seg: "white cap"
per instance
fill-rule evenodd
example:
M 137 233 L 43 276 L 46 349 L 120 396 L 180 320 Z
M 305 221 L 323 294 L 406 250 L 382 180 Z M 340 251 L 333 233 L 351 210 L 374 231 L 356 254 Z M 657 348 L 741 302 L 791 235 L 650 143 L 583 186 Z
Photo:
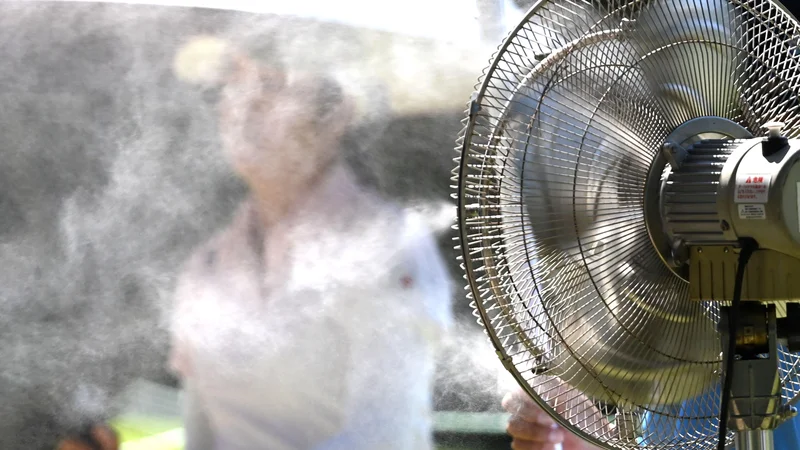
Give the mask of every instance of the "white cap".
M 219 83 L 224 75 L 231 49 L 230 44 L 225 40 L 212 36 L 196 36 L 179 48 L 173 60 L 173 71 L 178 79 L 189 83 L 207 86 Z
M 768 137 L 781 137 L 781 132 L 785 124 L 781 122 L 773 121 L 769 121 L 761 127 L 768 129 Z

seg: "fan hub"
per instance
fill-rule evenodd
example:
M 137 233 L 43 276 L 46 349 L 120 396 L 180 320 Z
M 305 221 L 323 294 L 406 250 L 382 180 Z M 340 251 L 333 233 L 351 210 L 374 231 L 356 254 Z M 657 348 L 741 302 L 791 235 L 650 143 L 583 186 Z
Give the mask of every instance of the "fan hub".
M 721 234 L 721 222 L 716 211 L 716 198 L 720 171 L 731 152 L 731 141 L 751 138 L 752 134 L 742 126 L 730 120 L 718 117 L 706 116 L 690 120 L 679 126 L 667 136 L 662 151 L 657 152 L 649 171 L 644 193 L 645 221 L 650 239 L 662 260 L 676 275 L 688 283 L 688 245 L 699 243 L 721 242 L 726 240 Z M 682 178 L 691 179 L 689 184 L 678 184 Z M 689 195 L 690 201 L 685 200 L 685 193 Z M 700 234 L 696 225 L 700 225 Z

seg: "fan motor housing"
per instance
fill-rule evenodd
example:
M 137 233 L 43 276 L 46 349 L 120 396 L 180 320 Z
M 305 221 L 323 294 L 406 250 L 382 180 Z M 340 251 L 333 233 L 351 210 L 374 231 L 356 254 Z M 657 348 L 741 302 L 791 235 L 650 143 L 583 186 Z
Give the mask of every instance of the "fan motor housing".
M 738 254 L 738 243 L 741 238 L 748 237 L 755 239 L 762 250 L 755 255 L 748 266 L 742 300 L 767 301 L 790 301 L 800 299 L 800 280 L 790 274 L 800 272 L 800 167 L 800 140 L 788 140 L 777 135 L 766 138 L 744 139 L 711 139 L 699 141 L 685 148 L 671 142 L 666 143 L 663 151 L 669 163 L 662 173 L 659 196 L 660 224 L 669 244 L 669 255 L 661 255 L 690 285 L 690 298 L 699 301 L 731 301 Z
M 663 230 L 669 237 L 672 244 L 672 257 L 677 265 L 688 262 L 688 247 L 702 245 L 736 245 L 736 239 L 726 239 L 721 226 L 721 220 L 718 208 L 718 195 L 720 176 L 724 166 L 741 141 L 719 140 L 700 141 L 685 149 L 677 150 L 682 154 L 679 165 L 674 159 L 665 169 L 661 187 L 660 206 Z M 664 152 L 674 152 L 678 144 L 667 143 Z

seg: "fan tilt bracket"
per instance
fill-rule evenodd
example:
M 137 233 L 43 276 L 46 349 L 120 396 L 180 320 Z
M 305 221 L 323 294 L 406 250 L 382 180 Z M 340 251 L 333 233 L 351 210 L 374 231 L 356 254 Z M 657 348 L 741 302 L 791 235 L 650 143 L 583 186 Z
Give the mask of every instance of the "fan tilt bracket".
M 727 347 L 729 338 L 728 327 L 729 306 L 722 308 L 719 328 L 724 358 L 735 358 L 729 407 L 728 427 L 736 431 L 736 448 L 772 448 L 772 430 L 786 420 L 795 416 L 798 412 L 794 407 L 782 404 L 782 387 L 780 378 L 778 341 L 779 337 L 779 322 L 777 318 L 775 305 L 752 302 L 745 302 L 740 305 L 738 323 L 736 333 L 736 347 L 730 351 Z

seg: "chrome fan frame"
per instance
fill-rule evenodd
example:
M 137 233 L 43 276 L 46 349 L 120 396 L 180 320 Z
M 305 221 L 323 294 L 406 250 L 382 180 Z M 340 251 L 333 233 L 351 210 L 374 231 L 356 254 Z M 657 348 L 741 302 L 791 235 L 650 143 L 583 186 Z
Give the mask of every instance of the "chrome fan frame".
M 518 290 L 509 268 L 524 266 L 534 260 L 532 239 L 522 189 L 516 202 L 503 203 L 504 193 L 502 185 L 510 160 L 514 160 L 513 149 L 502 155 L 504 130 L 520 105 L 513 105 L 521 89 L 528 89 L 530 81 L 582 49 L 608 41 L 619 42 L 637 24 L 621 20 L 615 28 L 603 29 L 602 20 L 591 22 L 601 30 L 585 31 L 577 38 L 543 52 L 530 51 L 528 55 L 514 54 L 532 65 L 516 67 L 528 74 L 516 81 L 494 76 L 510 64 L 506 56 L 525 38 L 532 47 L 545 45 L 529 38 L 534 32 L 528 28 L 538 12 L 555 0 L 538 0 L 499 48 L 469 105 L 468 116 L 456 150 L 460 152 L 453 178 L 457 182 L 458 222 L 461 257 L 474 310 L 496 350 L 500 361 L 534 400 L 561 424 L 588 441 L 605 448 L 661 448 L 677 448 L 693 444 L 701 447 L 715 439 L 713 427 L 697 431 L 692 442 L 676 435 L 669 438 L 653 437 L 652 442 L 642 443 L 636 433 L 640 423 L 649 416 L 673 414 L 658 409 L 659 400 L 647 406 L 627 399 L 602 382 L 585 381 L 580 389 L 568 388 L 565 393 L 557 379 L 567 373 L 548 366 L 547 355 L 564 340 L 562 327 L 553 324 L 552 305 L 543 305 L 542 292 L 564 282 L 587 283 L 570 277 L 591 263 L 592 246 L 579 246 L 580 263 L 563 258 L 550 277 L 550 286 L 537 285 L 537 275 L 530 275 L 534 283 Z M 719 357 L 708 359 L 709 353 L 719 355 L 718 333 L 712 328 L 718 319 L 717 305 L 707 304 L 683 311 L 688 316 L 703 315 L 702 339 L 714 338 L 691 365 L 703 360 L 704 368 L 690 367 L 696 372 L 681 372 L 680 363 L 664 369 L 657 367 L 648 370 L 675 370 L 674 374 L 706 373 L 705 385 L 696 394 L 708 391 L 719 378 Z M 566 415 L 562 404 L 583 403 L 588 400 L 590 404 L 613 405 L 613 423 L 601 421 L 584 410 L 571 417 Z M 796 402 L 800 385 L 798 360 L 793 360 L 791 367 L 781 366 L 785 384 L 784 395 L 790 403 Z M 652 257 L 657 257 L 662 270 L 674 278 L 674 284 L 664 289 L 679 297 L 686 293 L 685 281 L 669 268 L 657 249 L 649 248 Z M 687 113 L 674 123 L 661 123 L 660 140 L 689 120 L 713 115 Z M 559 351 L 573 354 L 562 358 L 561 363 L 585 363 L 578 350 L 563 344 Z M 715 410 L 703 416 L 691 412 L 674 418 L 713 421 L 717 415 Z M 631 4 L 649 5 L 658 4 L 657 0 L 609 1 L 621 9 Z M 639 201 L 644 202 L 645 175 L 632 189 L 632 196 L 640 195 Z M 658 398 L 673 404 L 689 394 L 663 394 Z M 794 119 L 788 128 L 788 136 L 800 136 L 800 124 Z M 740 116 L 739 120 L 755 136 L 760 130 Z M 790 21 L 799 29 L 797 22 L 782 5 L 777 4 Z M 597 298 L 606 301 L 595 281 L 591 280 Z M 648 361 L 645 355 L 637 370 L 643 371 Z M 588 399 L 579 398 L 580 391 L 591 392 Z M 591 374 L 596 367 L 584 366 L 581 370 Z M 723 1 L 727 5 L 749 3 L 745 1 Z M 512 247 L 520 251 L 516 256 L 505 251 Z M 743 48 L 733 48 L 732 53 L 747 53 Z M 536 103 L 536 110 L 541 111 L 542 97 Z M 535 313 L 530 305 L 532 300 L 538 302 Z M 625 375 L 620 375 L 618 386 L 626 381 Z M 644 221 L 646 205 L 642 205 L 642 225 Z M 551 260 L 559 260 L 559 254 L 550 254 Z M 611 321 L 625 322 L 612 314 Z M 714 405 L 699 405 L 704 408 L 714 409 Z M 669 353 L 665 359 L 676 359 Z M 534 378 L 543 382 L 530 383 Z M 652 155 L 659 155 L 654 147 Z

